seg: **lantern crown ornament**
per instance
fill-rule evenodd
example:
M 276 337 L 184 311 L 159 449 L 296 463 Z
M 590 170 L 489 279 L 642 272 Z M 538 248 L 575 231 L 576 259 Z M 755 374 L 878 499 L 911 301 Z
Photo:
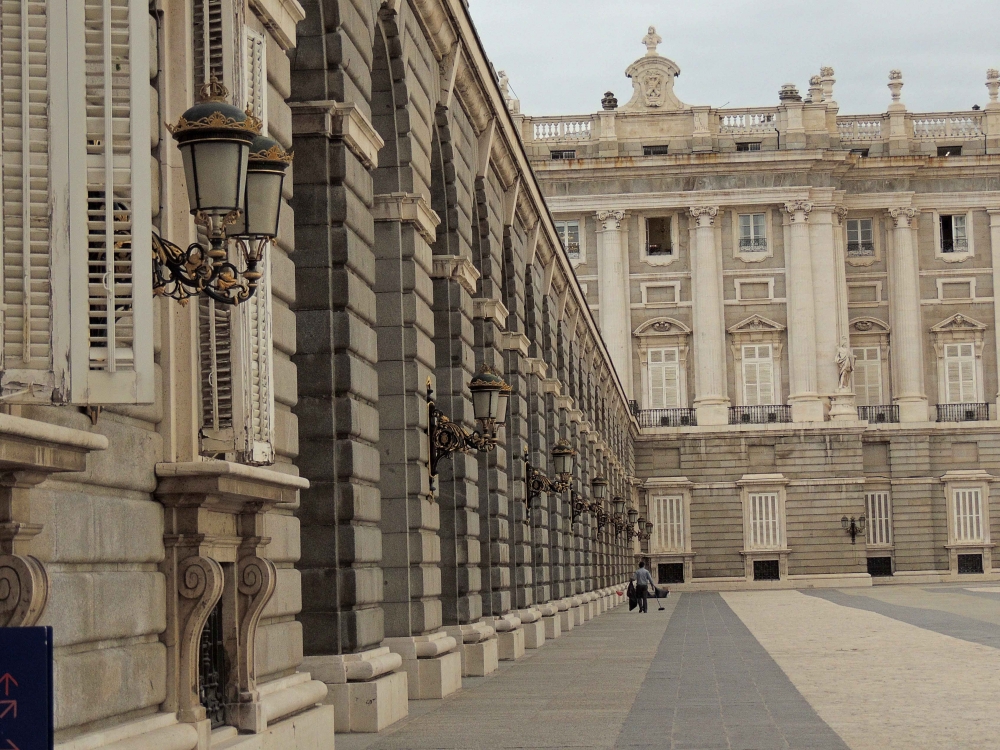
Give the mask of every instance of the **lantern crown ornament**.
M 183 113 L 175 124 L 167 126 L 182 154 L 190 211 L 208 239 L 207 246 L 199 242 L 193 243 L 185 250 L 164 238 L 153 234 L 154 294 L 182 301 L 202 293 L 221 303 L 237 305 L 254 295 L 262 273 L 256 269 L 263 261 L 267 242 L 276 236 L 284 175 L 292 156 L 275 141 L 261 134 L 262 124 L 259 118 L 227 102 L 228 90 L 214 77 L 201 88 L 199 101 Z

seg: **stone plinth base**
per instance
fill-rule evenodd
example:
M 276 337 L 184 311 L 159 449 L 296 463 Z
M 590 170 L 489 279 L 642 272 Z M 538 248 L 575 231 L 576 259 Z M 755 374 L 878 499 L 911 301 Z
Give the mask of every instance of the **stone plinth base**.
M 546 627 L 542 618 L 536 621 L 522 625 L 522 629 L 524 634 L 524 647 L 527 649 L 535 649 L 539 648 L 544 644 L 546 637 Z
M 416 700 L 441 699 L 461 689 L 462 683 L 463 659 L 460 653 L 453 651 L 431 658 L 403 659 L 403 666 L 407 674 L 409 699 Z
M 572 615 L 574 626 L 581 626 L 585 623 L 584 604 L 579 606 L 573 607 L 570 611 Z
M 470 676 L 486 676 L 496 671 L 498 667 L 499 653 L 497 637 L 475 643 L 466 643 L 459 646 L 461 657 L 461 673 L 463 677 Z
M 335 708 L 331 705 L 323 705 L 268 726 L 266 730 L 258 734 L 238 734 L 233 726 L 212 732 L 211 745 L 215 747 L 223 747 L 227 750 L 329 750 L 333 745 L 333 736 L 335 729 Z M 159 750 L 159 745 L 135 745 L 145 750 Z
M 548 640 L 558 639 L 561 635 L 561 615 L 565 613 L 560 613 L 556 615 L 543 617 L 542 621 L 544 624 L 544 638 Z
M 375 733 L 408 716 L 408 676 L 406 672 L 397 672 L 388 674 L 370 681 L 328 685 L 330 691 L 326 700 L 334 706 L 336 732 L 354 732 Z
M 499 660 L 508 661 L 515 660 L 523 656 L 525 651 L 525 631 L 522 626 L 512 631 L 501 632 L 497 633 L 498 653 Z
M 571 609 L 567 609 L 567 610 L 559 612 L 560 624 L 562 631 L 567 632 L 571 631 L 576 624 L 575 619 L 576 619 L 574 611 Z

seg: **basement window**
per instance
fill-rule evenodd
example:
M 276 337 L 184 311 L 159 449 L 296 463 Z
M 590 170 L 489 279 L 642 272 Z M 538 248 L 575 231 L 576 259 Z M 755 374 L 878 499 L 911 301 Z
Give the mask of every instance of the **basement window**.
M 937 147 L 937 157 L 962 156 L 962 146 L 941 146 Z
M 867 158 L 869 155 L 869 149 L 865 148 L 850 149 L 850 154 L 857 156 L 861 158 Z
M 576 158 L 576 150 L 554 150 L 550 152 L 552 160 L 572 159 Z
M 761 151 L 762 142 L 738 142 L 736 145 L 736 151 L 739 152 Z
M 652 145 L 650 146 L 643 146 L 643 155 L 647 156 L 668 155 L 668 145 Z

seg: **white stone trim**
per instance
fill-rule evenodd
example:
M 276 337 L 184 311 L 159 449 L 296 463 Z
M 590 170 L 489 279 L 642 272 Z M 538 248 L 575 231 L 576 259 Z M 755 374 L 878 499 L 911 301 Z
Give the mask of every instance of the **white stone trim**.
M 750 211 L 743 211 L 739 208 L 730 209 L 732 257 L 745 263 L 758 263 L 774 256 L 774 234 L 773 209 L 769 207 L 765 208 L 758 206 L 749 206 Z M 767 244 L 766 252 L 742 252 L 739 248 L 739 217 L 741 213 L 746 214 L 752 214 L 761 213 L 765 214 L 765 237 Z
M 941 211 L 936 209 L 930 212 L 933 218 L 933 237 L 936 259 L 949 263 L 963 262 L 975 256 L 974 227 L 973 219 L 974 211 L 970 209 L 947 210 Z M 942 215 L 964 215 L 966 219 L 966 232 L 968 243 L 968 251 L 964 253 L 943 253 L 941 248 L 940 221 Z
M 687 379 L 690 329 L 679 321 L 669 318 L 657 318 L 645 322 L 636 329 L 633 335 L 637 342 L 637 349 L 640 365 L 642 404 L 646 408 L 650 408 L 650 383 L 648 367 L 648 349 L 673 348 L 678 349 L 678 403 L 681 408 L 690 406 L 688 394 Z
M 446 255 L 432 255 L 431 278 L 452 279 L 456 281 L 471 294 L 475 294 L 477 290 L 477 284 L 481 275 L 470 258 L 464 256 Z
M 680 281 L 663 281 L 659 282 L 640 282 L 641 304 L 642 307 L 675 307 L 680 305 L 681 285 Z M 660 302 L 652 302 L 648 301 L 648 288 L 674 288 L 674 301 Z
M 249 5 L 282 48 L 286 52 L 296 47 L 296 25 L 305 18 L 305 12 L 298 0 L 249 0 Z
M 882 306 L 887 301 L 883 296 L 883 280 L 875 280 L 873 281 L 850 281 L 847 283 L 848 291 L 848 308 L 869 308 Z M 851 301 L 850 292 L 852 288 L 875 288 L 875 301 L 868 302 L 856 301 Z
M 936 278 L 937 300 L 947 304 L 962 302 L 977 301 L 976 286 L 976 277 L 944 277 L 946 278 Z M 943 284 L 962 284 L 968 282 L 970 293 L 969 297 L 945 298 L 943 292 Z
M 736 301 L 742 304 L 754 304 L 756 303 L 765 304 L 777 301 L 774 294 L 775 279 L 772 275 L 771 277 L 762 277 L 740 278 L 734 279 Z M 761 284 L 766 283 L 768 287 L 768 296 L 765 298 L 744 298 L 742 294 L 742 288 L 743 284 Z
M 975 358 L 976 389 L 976 401 L 981 403 L 986 401 L 984 393 L 984 377 L 983 356 L 986 326 L 978 321 L 959 313 L 933 326 L 930 330 L 937 360 L 938 392 L 937 404 L 948 404 L 946 370 L 945 347 L 949 344 L 972 344 Z
M 743 355 L 743 345 L 770 344 L 772 348 L 773 390 L 775 404 L 784 404 L 783 373 L 781 356 L 783 351 L 785 327 L 780 324 L 758 315 L 754 315 L 729 328 L 731 350 L 734 364 L 735 406 L 744 406 Z
M 677 261 L 680 257 L 679 228 L 679 212 L 675 210 L 669 211 L 650 210 L 639 214 L 639 232 L 640 260 L 648 265 L 665 267 Z M 667 256 L 651 256 L 647 255 L 648 245 L 648 232 L 647 223 L 649 219 L 666 218 L 670 223 L 671 254 Z
M 430 207 L 422 195 L 402 192 L 373 195 L 372 214 L 374 221 L 395 221 L 413 224 L 420 235 L 425 239 L 428 244 L 434 244 L 436 237 L 436 228 L 440 222 L 440 218 Z
M 849 265 L 855 267 L 866 267 L 882 261 L 883 251 L 881 238 L 882 228 L 881 215 L 876 212 L 869 215 L 845 215 L 840 224 L 840 231 L 842 235 L 845 261 Z M 872 232 L 874 248 L 874 256 L 849 256 L 848 251 L 848 220 L 871 219 L 873 226 Z

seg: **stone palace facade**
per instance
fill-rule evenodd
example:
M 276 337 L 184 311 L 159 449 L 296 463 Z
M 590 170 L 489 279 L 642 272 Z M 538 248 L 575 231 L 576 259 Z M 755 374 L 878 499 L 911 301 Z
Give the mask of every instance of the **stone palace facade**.
M 613 592 L 631 567 L 638 499 L 633 447 L 638 425 L 529 165 L 517 128 L 461 0 L 0 0 L 2 347 L 0 373 L 0 627 L 47 625 L 54 629 L 55 746 L 61 750 L 301 750 L 333 747 L 334 731 L 373 731 L 407 714 L 407 699 L 439 698 L 461 687 L 462 675 L 483 674 L 619 603 Z M 250 230 L 267 197 L 276 211 L 274 231 Z M 231 293 L 251 287 L 257 292 L 233 306 Z M 189 273 L 190 288 L 166 281 Z
M 844 584 L 938 579 L 956 575 L 995 575 L 992 538 L 1000 532 L 1000 430 L 997 423 L 1000 239 L 1000 73 L 987 71 L 985 106 L 965 111 L 919 114 L 905 108 L 901 71 L 889 73 L 891 99 L 884 114 L 840 115 L 832 68 L 822 68 L 803 97 L 792 83 L 781 87 L 776 105 L 745 109 L 718 109 L 681 103 L 674 88 L 679 66 L 657 52 L 660 39 L 650 27 L 644 55 L 625 70 L 634 92 L 624 104 L 608 91 L 598 113 L 579 117 L 529 117 L 512 101 L 526 149 L 641 427 L 635 461 L 644 496 L 642 511 L 656 526 L 642 550 L 662 580 L 716 588 L 768 580 L 760 585 L 818 585 L 831 577 Z

